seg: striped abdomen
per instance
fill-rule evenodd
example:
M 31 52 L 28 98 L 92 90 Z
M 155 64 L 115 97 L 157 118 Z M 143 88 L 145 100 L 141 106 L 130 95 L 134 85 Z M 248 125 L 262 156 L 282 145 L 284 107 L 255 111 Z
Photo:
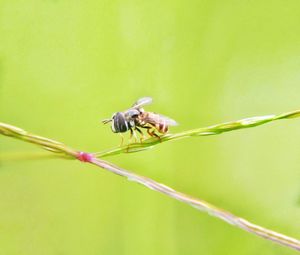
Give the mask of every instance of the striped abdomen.
M 163 134 L 168 132 L 168 125 L 166 119 L 162 116 L 158 114 L 151 112 L 144 112 L 139 115 L 138 120 L 139 120 L 137 124 L 138 126 L 146 128 L 148 127 L 152 127 L 156 129 L 159 132 Z
M 163 134 L 168 132 L 168 126 L 164 120 L 161 121 L 163 122 L 157 123 L 155 125 L 155 129 L 156 127 L 157 131 Z

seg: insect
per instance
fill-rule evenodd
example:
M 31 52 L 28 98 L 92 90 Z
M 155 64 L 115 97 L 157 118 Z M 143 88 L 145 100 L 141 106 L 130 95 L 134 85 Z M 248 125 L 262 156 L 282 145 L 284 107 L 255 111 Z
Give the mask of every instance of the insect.
M 168 132 L 168 127 L 177 125 L 176 121 L 160 114 L 145 111 L 142 107 L 152 103 L 152 97 L 144 97 L 137 100 L 132 106 L 132 107 L 122 112 L 114 113 L 111 119 L 106 119 L 102 121 L 105 124 L 112 122 L 111 128 L 114 133 L 124 133 L 129 130 L 131 134 L 131 138 L 133 136 L 137 139 L 135 131 L 139 132 L 141 136 L 141 142 L 144 137 L 143 133 L 140 128 L 147 129 L 147 132 L 150 136 L 159 138 L 160 136 L 155 132 L 159 132 L 160 134 L 164 134 Z

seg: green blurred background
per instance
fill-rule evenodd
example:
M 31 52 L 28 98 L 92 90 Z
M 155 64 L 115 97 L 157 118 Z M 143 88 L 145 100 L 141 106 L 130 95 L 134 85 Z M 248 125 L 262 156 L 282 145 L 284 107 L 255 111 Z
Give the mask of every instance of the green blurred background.
M 113 112 L 125 109 L 141 96 L 152 96 L 155 103 L 146 109 L 167 115 L 177 120 L 181 125 L 170 130 L 174 132 L 247 117 L 277 113 L 300 109 L 300 1 L 220 1 L 142 1 L 126 0 L 122 1 L 18 0 L 0 0 L 0 105 L 1 121 L 16 125 L 34 133 L 58 140 L 83 151 L 98 151 L 118 145 L 121 137 L 112 133 L 109 127 L 101 124 L 100 120 L 111 116 Z M 100 169 L 73 161 L 54 159 L 48 160 L 2 161 L 0 172 L 0 255 L 20 255 L 135 254 L 209 254 L 218 255 L 231 254 L 296 254 L 296 252 L 249 234 L 195 209 Z M 300 239 L 299 128 L 300 121 L 296 119 L 273 123 L 260 127 L 213 136 L 182 140 L 164 144 L 146 152 L 110 157 L 111 162 L 208 201 L 256 223 Z M 1 153 L 40 152 L 40 148 L 1 136 Z

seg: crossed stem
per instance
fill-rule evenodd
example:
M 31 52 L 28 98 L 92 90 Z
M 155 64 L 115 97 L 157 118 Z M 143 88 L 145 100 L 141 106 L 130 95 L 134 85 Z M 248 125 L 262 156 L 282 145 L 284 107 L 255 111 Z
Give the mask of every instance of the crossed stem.
M 129 180 L 136 182 L 151 189 L 164 194 L 172 198 L 185 203 L 199 210 L 204 211 L 222 220 L 246 231 L 274 242 L 294 249 L 300 251 L 300 241 L 296 239 L 268 229 L 252 223 L 225 210 L 217 207 L 201 199 L 192 197 L 186 194 L 177 191 L 163 184 L 157 182 L 147 177 L 141 176 L 112 164 L 96 157 L 109 156 L 122 153 L 135 152 L 151 148 L 158 143 L 189 137 L 211 135 L 221 134 L 221 133 L 239 129 L 253 127 L 277 120 L 282 119 L 287 119 L 300 117 L 300 110 L 278 115 L 272 115 L 249 118 L 198 129 L 190 130 L 175 134 L 162 136 L 160 139 L 150 138 L 140 143 L 136 143 L 119 147 L 101 152 L 93 153 L 87 153 L 76 150 L 64 144 L 54 140 L 32 134 L 20 128 L 4 123 L 0 123 L 0 133 L 5 135 L 41 146 L 45 149 L 53 152 L 57 156 L 75 159 L 95 165 L 113 173 L 125 177 Z

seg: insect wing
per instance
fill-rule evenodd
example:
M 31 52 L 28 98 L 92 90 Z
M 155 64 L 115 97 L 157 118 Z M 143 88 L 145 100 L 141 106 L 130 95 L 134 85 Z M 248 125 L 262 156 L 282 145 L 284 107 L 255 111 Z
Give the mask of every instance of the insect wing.
M 144 97 L 139 99 L 133 104 L 132 108 L 138 109 L 145 105 L 151 104 L 152 102 L 152 98 L 150 97 Z
M 159 114 L 154 113 L 150 113 L 148 112 L 146 116 L 145 115 L 143 119 L 146 123 L 150 123 L 155 124 L 155 123 L 160 124 L 167 124 L 169 126 L 175 126 L 179 124 L 174 120 L 166 116 Z
M 178 124 L 176 121 L 166 116 L 159 114 L 158 113 L 160 120 L 160 122 L 164 122 L 169 126 L 177 126 Z

